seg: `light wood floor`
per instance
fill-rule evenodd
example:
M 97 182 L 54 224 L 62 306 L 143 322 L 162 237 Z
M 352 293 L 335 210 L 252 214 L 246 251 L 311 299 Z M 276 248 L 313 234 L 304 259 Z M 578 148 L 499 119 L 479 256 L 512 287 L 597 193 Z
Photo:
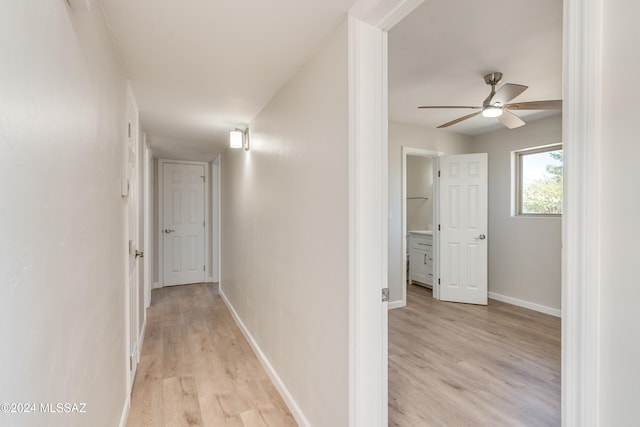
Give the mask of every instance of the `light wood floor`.
M 128 427 L 164 426 L 168 427 L 195 426 L 295 426 L 296 423 L 219 296 L 216 286 L 211 284 L 196 284 L 152 290 L 152 304 L 148 311 L 146 334 L 133 390 Z
M 430 290 L 411 284 L 408 288 L 408 307 L 389 311 L 389 426 L 560 426 L 560 319 L 518 307 L 491 300 L 487 307 L 434 301 Z

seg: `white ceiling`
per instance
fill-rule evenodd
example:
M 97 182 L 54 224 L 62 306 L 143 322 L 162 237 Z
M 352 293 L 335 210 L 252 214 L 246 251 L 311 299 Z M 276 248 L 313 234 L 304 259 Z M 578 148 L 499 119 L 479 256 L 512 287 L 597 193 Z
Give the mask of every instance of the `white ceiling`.
M 470 110 L 417 110 L 419 105 L 463 105 L 480 106 L 491 90 L 484 82 L 483 75 L 497 70 L 504 74 L 502 83 L 518 83 L 530 87 L 514 101 L 528 101 L 562 99 L 562 0 L 458 0 L 454 1 L 426 0 L 416 10 L 393 28 L 389 34 L 389 115 L 392 120 L 433 128 L 474 111 Z M 503 128 L 495 119 L 478 116 L 446 129 L 450 131 L 472 135 Z M 550 115 L 550 112 L 517 112 L 526 122 Z
M 227 145 L 229 130 L 249 123 L 345 18 L 348 10 L 355 0 L 233 0 L 189 0 L 178 2 L 165 0 L 102 0 L 105 13 L 138 103 L 143 127 L 157 157 L 211 160 Z M 517 101 L 561 99 L 561 68 L 562 0 L 426 0 L 420 7 L 391 30 L 389 37 L 389 113 L 392 120 L 432 127 L 466 114 L 469 110 L 417 110 L 417 105 L 479 105 L 490 91 L 481 77 L 488 72 L 501 71 L 505 76 L 502 82 L 521 83 L 530 87 Z M 456 132 L 475 134 L 502 127 L 494 120 L 477 117 L 448 129 Z M 531 117 L 520 113 L 527 122 Z
M 348 10 L 356 0 L 189 0 L 179 1 L 157 0 L 102 0 L 105 13 L 138 103 L 142 125 L 157 156 L 186 159 L 212 159 L 228 144 L 228 132 L 237 126 L 246 125 L 319 47 L 324 39 L 345 19 Z

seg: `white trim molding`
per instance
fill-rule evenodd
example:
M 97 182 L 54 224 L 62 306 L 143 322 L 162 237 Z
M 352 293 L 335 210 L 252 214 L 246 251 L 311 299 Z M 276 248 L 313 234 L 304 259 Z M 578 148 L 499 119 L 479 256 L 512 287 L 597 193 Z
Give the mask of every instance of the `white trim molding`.
M 601 191 L 599 183 L 601 179 L 600 155 L 601 137 L 602 23 L 602 0 L 564 0 L 563 95 L 563 135 L 565 196 L 562 223 L 563 236 L 562 287 L 562 425 L 588 427 L 599 425 L 599 325 L 600 321 L 599 300 L 601 282 L 599 249 L 600 245 L 600 207 Z
M 409 279 L 407 276 L 407 264 L 409 257 L 407 249 L 408 243 L 407 216 L 407 157 L 411 155 L 416 156 L 431 158 L 433 162 L 433 171 L 434 177 L 433 181 L 432 202 L 432 224 L 439 224 L 439 182 L 436 178 L 436 172 L 439 168 L 439 157 L 444 155 L 444 153 L 431 150 L 402 146 L 401 185 L 401 226 L 402 240 L 401 251 L 404 262 L 401 267 L 402 285 L 402 307 L 407 306 L 407 286 Z M 440 298 L 439 293 L 440 289 L 436 278 L 440 277 L 439 272 L 440 257 L 439 232 L 433 235 L 434 252 L 436 261 L 433 267 L 434 280 L 433 289 L 433 296 L 436 300 Z
M 406 302 L 404 302 L 401 300 L 397 300 L 395 301 L 390 301 L 388 304 L 388 309 L 393 309 L 406 307 Z
M 126 396 L 121 414 L 119 425 L 119 427 L 126 427 L 128 419 L 129 410 L 130 408 L 131 398 L 129 393 L 127 393 Z
M 349 328 L 349 425 L 353 427 L 374 427 L 386 425 L 388 396 L 386 375 L 387 367 L 387 345 L 386 340 L 388 304 L 381 301 L 381 289 L 387 285 L 386 222 L 388 206 L 384 192 L 387 178 L 384 165 L 387 159 L 386 118 L 386 74 L 383 68 L 386 63 L 386 33 L 371 25 L 350 16 L 349 21 L 349 181 L 349 265 Z
M 489 298 L 499 301 L 525 308 L 556 317 L 561 317 L 561 310 L 539 304 L 511 297 L 493 292 L 488 292 Z
M 256 356 L 259 360 L 291 412 L 298 425 L 302 427 L 311 427 L 311 425 L 305 416 L 302 410 L 277 373 L 264 353 L 261 349 L 256 341 L 244 324 L 240 317 L 230 302 L 225 295 L 222 289 L 219 289 L 219 293 L 230 312 L 233 318 L 252 348 Z
M 360 0 L 350 9 L 348 18 L 349 96 L 349 364 L 349 427 L 379 427 L 388 425 L 388 371 L 387 336 L 388 302 L 382 302 L 381 290 L 387 286 L 388 256 L 388 147 L 387 138 L 388 118 L 387 31 L 420 4 L 420 0 Z

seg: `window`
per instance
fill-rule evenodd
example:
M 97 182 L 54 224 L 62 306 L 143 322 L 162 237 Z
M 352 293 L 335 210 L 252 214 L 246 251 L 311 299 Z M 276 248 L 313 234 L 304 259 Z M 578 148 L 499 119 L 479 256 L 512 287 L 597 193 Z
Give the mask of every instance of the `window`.
M 524 216 L 531 215 L 535 216 L 562 215 L 563 197 L 563 152 L 561 143 L 551 146 L 547 146 L 514 153 L 515 157 L 516 178 L 515 213 Z

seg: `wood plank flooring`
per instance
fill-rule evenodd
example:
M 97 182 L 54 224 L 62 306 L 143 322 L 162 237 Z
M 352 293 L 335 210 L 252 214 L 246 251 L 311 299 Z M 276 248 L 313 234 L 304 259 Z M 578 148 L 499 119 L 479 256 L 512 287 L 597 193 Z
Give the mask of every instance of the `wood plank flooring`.
M 131 427 L 230 426 L 296 426 L 295 421 L 244 337 L 232 318 L 213 284 L 194 284 L 152 290 L 152 302 L 147 314 L 147 329 L 133 390 L 131 406 L 127 425 Z
M 389 426 L 560 426 L 560 319 L 492 300 L 487 307 L 434 301 L 430 290 L 411 284 L 408 288 L 408 307 L 389 311 Z M 146 336 L 134 386 L 128 423 L 130 427 L 147 426 L 296 426 L 295 421 L 230 315 L 213 284 L 197 284 L 159 289 L 152 291 L 152 304 L 148 311 Z
M 389 426 L 527 426 L 561 426 L 560 401 L 560 319 L 490 299 L 488 307 L 435 301 L 430 290 L 414 285 L 408 285 L 408 307 L 389 311 Z

